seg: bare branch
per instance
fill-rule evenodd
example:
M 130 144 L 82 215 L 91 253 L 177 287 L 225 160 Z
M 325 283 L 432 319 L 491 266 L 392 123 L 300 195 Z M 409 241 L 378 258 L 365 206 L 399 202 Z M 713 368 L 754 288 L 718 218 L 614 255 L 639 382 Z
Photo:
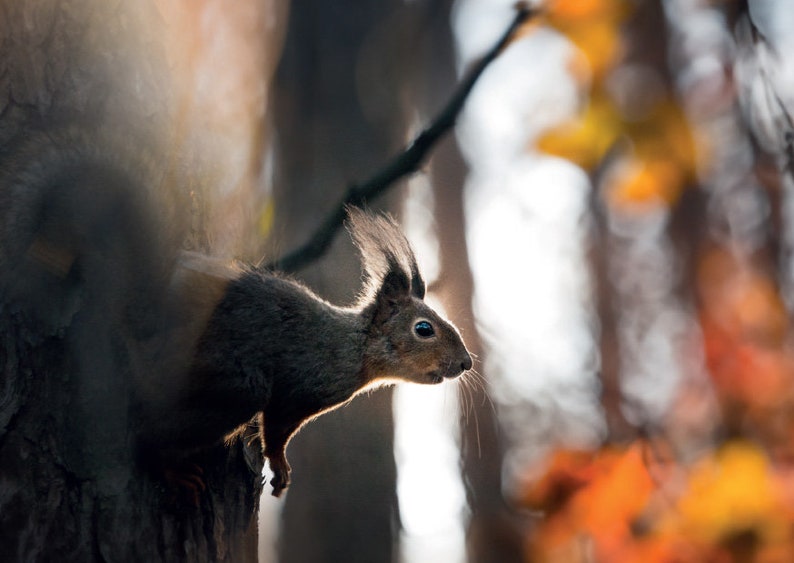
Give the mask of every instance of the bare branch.
M 780 127 L 783 131 L 783 139 L 784 146 L 782 154 L 784 160 L 780 166 L 782 174 L 788 175 L 790 180 L 794 180 L 794 120 L 774 84 L 773 80 L 766 63 L 767 59 L 763 58 L 763 52 L 758 51 L 759 45 L 768 51 L 774 59 L 780 60 L 781 54 L 775 46 L 758 27 L 753 18 L 749 8 L 745 7 L 744 15 L 750 28 L 751 36 L 753 43 L 756 47 L 756 53 L 760 53 L 757 57 L 759 61 L 758 69 L 763 81 L 764 91 L 773 114 L 782 123 Z M 777 106 L 778 113 L 774 112 L 773 104 Z
M 350 187 L 344 197 L 325 219 L 321 225 L 306 243 L 287 255 L 266 265 L 265 269 L 278 269 L 284 271 L 295 271 L 304 267 L 321 256 L 327 250 L 345 219 L 345 206 L 350 205 L 359 207 L 381 195 L 398 180 L 416 172 L 426 159 L 431 149 L 454 125 L 473 87 L 485 69 L 504 49 L 513 39 L 521 26 L 533 16 L 536 12 L 523 2 L 516 5 L 517 12 L 512 22 L 500 39 L 469 71 L 447 104 L 431 123 L 400 153 L 365 182 Z

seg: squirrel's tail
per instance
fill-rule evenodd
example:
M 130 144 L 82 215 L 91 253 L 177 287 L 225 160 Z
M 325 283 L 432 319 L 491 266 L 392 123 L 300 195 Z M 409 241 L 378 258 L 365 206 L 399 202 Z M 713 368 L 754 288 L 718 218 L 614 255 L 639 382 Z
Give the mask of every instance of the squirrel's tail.
M 147 144 L 114 141 L 111 136 L 85 130 L 31 133 L 0 147 L 0 340 L 0 359 L 26 353 L 38 367 L 33 378 L 4 379 L 0 369 L 0 386 L 6 390 L 0 410 L 0 430 L 24 404 L 43 405 L 61 412 L 59 434 L 72 440 L 61 449 L 65 464 L 77 475 L 91 474 L 92 469 L 130 462 L 129 440 L 140 424 L 139 398 L 148 382 L 173 378 L 173 373 L 157 369 L 167 358 L 166 327 L 173 307 L 167 291 L 183 230 L 171 217 L 177 216 L 178 191 L 166 187 L 167 168 L 142 153 Z
M 73 316 L 89 307 L 135 331 L 147 331 L 146 312 L 154 309 L 148 301 L 161 299 L 171 261 L 178 247 L 179 227 L 167 218 L 175 203 L 163 186 L 165 169 L 144 156 L 130 142 L 115 143 L 100 134 L 67 131 L 62 133 L 30 134 L 15 143 L 13 150 L 0 151 L 0 311 L 36 325 L 39 332 L 59 331 L 70 324 Z

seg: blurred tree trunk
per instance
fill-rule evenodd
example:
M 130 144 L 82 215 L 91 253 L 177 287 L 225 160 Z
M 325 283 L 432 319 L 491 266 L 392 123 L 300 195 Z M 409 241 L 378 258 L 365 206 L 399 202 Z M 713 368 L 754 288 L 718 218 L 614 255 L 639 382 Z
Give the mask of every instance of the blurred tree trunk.
M 646 277 L 650 269 L 646 259 L 649 248 L 655 249 L 659 255 L 665 255 L 669 232 L 655 233 L 650 223 L 635 221 L 622 229 L 614 227 L 626 220 L 625 211 L 611 207 L 603 183 L 616 154 L 625 151 L 627 147 L 612 147 L 614 154 L 607 154 L 603 163 L 590 175 L 593 186 L 590 201 L 593 224 L 591 255 L 592 276 L 594 281 L 600 357 L 601 404 L 606 422 L 609 440 L 618 443 L 627 443 L 637 438 L 638 427 L 650 427 L 659 421 L 639 419 L 647 410 L 642 401 L 651 397 L 625 397 L 626 377 L 634 372 L 639 373 L 637 350 L 642 339 L 640 327 L 652 326 L 671 304 L 653 293 Z M 663 6 L 659 1 L 639 4 L 623 28 L 624 39 L 627 43 L 626 56 L 622 63 L 636 72 L 641 70 L 654 79 L 652 92 L 645 93 L 645 103 L 650 104 L 674 96 L 667 61 L 668 39 Z M 622 109 L 628 111 L 636 101 L 629 100 Z M 629 421 L 626 412 L 633 412 L 634 418 Z M 632 86 L 625 83 L 620 88 L 628 89 Z M 665 263 L 664 267 L 674 268 L 673 264 Z M 675 288 L 669 287 L 664 290 L 672 293 Z
M 505 502 L 502 490 L 502 466 L 505 450 L 505 438 L 501 430 L 496 409 L 489 398 L 486 377 L 481 384 L 460 391 L 461 411 L 461 451 L 462 471 L 470 512 L 467 528 L 467 553 L 469 561 L 479 563 L 497 563 L 520 560 L 522 552 L 522 537 L 516 515 Z M 476 369 L 483 369 L 485 352 L 475 323 L 472 305 L 473 281 L 469 266 L 465 236 L 465 218 L 463 206 L 464 163 L 454 139 L 447 139 L 439 148 L 433 162 L 432 178 L 435 197 L 441 263 L 439 293 L 451 320 L 458 326 L 470 351 L 478 357 Z
M 486 378 L 481 385 L 471 386 L 469 391 L 461 390 L 461 457 L 463 478 L 471 511 L 467 525 L 467 556 L 469 561 L 480 563 L 497 563 L 521 560 L 522 539 L 516 518 L 504 501 L 501 479 L 505 444 L 495 409 L 489 399 Z M 474 287 L 468 257 L 465 233 L 464 192 L 467 170 L 454 135 L 442 141 L 434 153 L 430 168 L 440 256 L 440 268 L 437 292 L 450 318 L 459 328 L 470 351 L 478 357 L 476 369 L 483 369 L 485 352 L 476 326 L 472 303 Z M 420 90 L 419 105 L 426 119 L 440 108 L 458 81 L 455 70 L 454 39 L 451 24 L 452 0 L 435 0 L 423 3 L 425 31 L 421 36 L 426 40 L 419 57 L 417 86 Z
M 190 206 L 158 210 L 152 204 L 160 195 L 128 193 L 133 189 L 153 189 L 142 170 L 131 169 L 127 173 L 143 172 L 126 187 L 110 180 L 97 185 L 95 192 L 111 203 L 104 214 L 79 182 L 57 184 L 37 205 L 46 206 L 50 196 L 76 206 L 76 217 L 90 217 L 92 224 L 75 219 L 64 228 L 76 237 L 72 268 L 30 295 L 30 302 L 57 315 L 41 323 L 0 293 L 0 551 L 2 560 L 47 561 L 256 561 L 255 517 L 260 487 L 261 458 L 238 442 L 206 452 L 194 460 L 203 466 L 206 489 L 197 507 L 175 501 L 160 479 L 138 465 L 134 450 L 135 384 L 147 377 L 173 378 L 174 373 L 145 373 L 140 343 L 158 329 L 163 313 L 161 269 L 179 248 L 176 238 L 186 234 L 178 225 L 158 224 L 151 233 L 145 226 L 163 215 L 185 216 Z M 0 179 L 19 160 L 18 147 L 32 129 L 54 137 L 65 129 L 81 132 L 87 140 L 97 131 L 111 129 L 127 140 L 123 150 L 155 151 L 169 135 L 167 128 L 171 99 L 167 71 L 161 57 L 162 21 L 153 4 L 80 0 L 0 2 Z M 36 280 L 9 278 L 31 252 L 28 248 L 14 254 L 11 238 L 37 232 L 36 216 L 28 217 L 16 207 L 24 191 L 18 183 L 0 182 L 0 222 L 31 220 L 19 233 L 5 230 L 0 245 L 0 288 Z M 192 187 L 174 173 L 173 202 L 184 203 Z M 87 169 L 87 178 L 101 182 L 118 176 Z M 101 154 L 114 150 L 97 139 L 93 148 Z M 170 161 L 164 150 L 153 157 L 157 163 Z M 136 208 L 124 204 L 138 199 L 148 202 Z M 130 290 L 143 288 L 133 305 Z M 163 231 L 174 236 L 172 241 L 155 236 Z
M 338 203 L 350 182 L 366 178 L 402 145 L 405 128 L 400 110 L 399 93 L 403 49 L 392 15 L 402 2 L 298 0 L 292 3 L 285 48 L 275 82 L 274 111 L 276 130 L 276 237 L 284 252 L 304 242 L 332 207 Z M 287 455 L 293 469 L 292 482 L 284 505 L 279 557 L 283 563 L 354 562 L 378 563 L 394 560 L 399 527 L 396 494 L 396 471 L 393 449 L 392 391 L 379 390 L 311 423 L 291 442 Z M 351 302 L 360 287 L 360 268 L 347 237 L 340 236 L 327 254 L 309 270 L 300 273 L 300 277 L 324 297 L 336 303 Z

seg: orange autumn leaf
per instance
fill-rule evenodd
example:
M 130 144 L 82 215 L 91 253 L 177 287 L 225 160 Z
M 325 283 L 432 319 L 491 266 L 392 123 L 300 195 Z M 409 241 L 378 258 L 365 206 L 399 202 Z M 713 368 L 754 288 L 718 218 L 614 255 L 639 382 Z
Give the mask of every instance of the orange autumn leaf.
M 543 16 L 544 21 L 568 37 L 589 64 L 591 73 L 597 80 L 604 76 L 608 70 L 612 68 L 623 55 L 623 43 L 619 27 L 632 10 L 630 4 L 624 0 L 548 0 L 544 6 Z
M 788 331 L 789 326 L 786 308 L 774 282 L 764 273 L 747 264 L 742 263 L 731 253 L 721 248 L 709 252 L 703 257 L 699 266 L 697 279 L 699 295 L 707 315 L 722 326 L 724 330 L 738 332 L 740 338 L 775 345 L 780 344 Z
M 670 206 L 677 200 L 685 184 L 685 174 L 675 162 L 661 158 L 656 158 L 645 161 L 637 158 L 632 158 L 613 170 L 607 179 L 606 194 L 608 203 L 614 208 L 625 210 L 635 210 L 654 208 L 661 205 Z
M 700 320 L 706 368 L 721 398 L 751 407 L 772 407 L 791 399 L 794 379 L 794 356 L 790 344 L 788 313 L 774 281 L 761 270 L 751 264 L 741 261 L 729 251 L 719 248 L 706 253 L 701 260 L 697 274 L 697 288 L 701 305 Z
M 779 343 L 783 337 L 787 327 L 787 313 L 783 301 L 771 280 L 761 275 L 757 275 L 747 280 L 734 297 L 733 309 L 737 322 L 748 334 L 752 334 L 754 338 L 759 339 L 772 343 Z
M 532 509 L 552 512 L 565 505 L 572 495 L 592 479 L 594 471 L 593 463 L 596 453 L 591 451 L 559 449 L 554 451 L 542 476 L 538 479 L 527 484 L 520 498 L 522 504 Z
M 557 25 L 565 26 L 574 24 L 585 25 L 595 19 L 614 21 L 621 21 L 630 13 L 631 5 L 625 0 L 547 0 L 543 5 L 545 14 L 548 20 Z
M 728 338 L 714 326 L 702 321 L 706 366 L 718 393 L 723 398 L 749 406 L 760 407 L 772 407 L 789 398 L 793 364 L 789 356 L 776 350 L 771 350 L 741 342 Z
M 599 471 L 588 487 L 584 488 L 571 500 L 571 511 L 584 528 L 591 533 L 600 549 L 614 549 L 616 545 L 626 541 L 632 534 L 631 528 L 635 519 L 639 516 L 647 504 L 649 497 L 655 488 L 654 482 L 649 474 L 643 458 L 643 443 L 636 443 L 623 452 L 617 451 L 609 452 L 600 460 Z
M 610 447 L 596 452 L 559 452 L 553 456 L 547 472 L 526 495 L 524 501 L 531 505 L 551 508 L 542 526 L 535 535 L 530 548 L 536 559 L 546 561 L 557 559 L 576 560 L 577 547 L 585 537 L 593 544 L 598 561 L 628 561 L 641 552 L 647 554 L 666 552 L 664 546 L 648 541 L 635 541 L 634 525 L 646 507 L 655 485 L 644 462 L 642 441 L 624 450 Z M 560 484 L 564 485 L 564 495 L 558 494 Z M 647 561 L 663 560 L 654 556 Z

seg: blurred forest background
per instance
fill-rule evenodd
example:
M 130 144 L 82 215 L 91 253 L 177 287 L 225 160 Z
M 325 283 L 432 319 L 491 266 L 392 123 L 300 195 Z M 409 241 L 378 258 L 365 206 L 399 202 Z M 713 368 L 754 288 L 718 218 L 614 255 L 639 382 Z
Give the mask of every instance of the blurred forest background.
M 549 0 L 477 83 L 455 132 L 434 149 L 431 162 L 419 173 L 372 204 L 398 214 L 418 251 L 432 299 L 459 326 L 468 346 L 479 357 L 478 372 L 458 384 L 378 390 L 308 425 L 289 446 L 293 483 L 284 500 L 262 496 L 259 560 L 287 562 L 611 562 L 790 561 L 794 555 L 794 191 L 794 105 L 793 10 L 786 0 Z M 125 68 L 131 98 L 106 103 L 146 108 L 149 95 L 162 95 L 172 149 L 198 145 L 197 169 L 215 179 L 206 193 L 193 194 L 193 249 L 252 262 L 273 260 L 304 242 L 353 183 L 367 178 L 405 145 L 448 99 L 466 68 L 496 42 L 515 15 L 510 2 L 498 0 L 261 0 L 231 3 L 220 0 L 152 0 L 131 11 L 153 30 L 132 42 L 162 54 L 173 83 L 167 88 L 150 75 Z M 336 304 L 352 301 L 359 287 L 359 264 L 346 237 L 339 237 L 327 254 L 295 275 Z M 60 103 L 82 107 L 90 96 L 77 87 L 72 97 L 42 96 L 35 71 L 24 80 L 10 71 L 0 74 L 7 96 L 0 138 L 18 116 Z M 37 2 L 0 1 L 0 17 L 20 22 L 19 36 L 41 27 Z M 85 25 L 114 21 L 125 34 L 133 25 L 111 1 Z M 53 63 L 41 76 L 72 76 Z M 4 48 L 25 43 L 5 36 Z M 97 65 L 112 61 L 97 50 Z
M 438 149 L 429 167 L 404 190 L 403 219 L 421 252 L 434 294 L 480 357 L 481 386 L 460 385 L 457 404 L 450 391 L 400 387 L 395 393 L 398 501 L 403 526 L 397 551 L 404 561 L 789 561 L 794 554 L 794 361 L 791 332 L 794 157 L 791 38 L 794 20 L 787 2 L 548 0 L 539 15 L 488 70 L 471 97 L 456 136 Z M 298 149 L 301 173 L 323 181 L 322 192 L 363 174 L 436 110 L 464 68 L 494 42 L 511 18 L 510 4 L 483 0 L 396 3 L 364 24 L 366 38 L 349 55 L 357 86 L 346 99 L 376 132 L 393 136 L 362 170 L 364 149 L 352 148 L 354 163 L 329 184 L 320 162 L 342 171 L 345 158 L 334 138 L 352 131 L 350 115 L 328 126 L 344 103 L 329 104 L 327 58 L 293 65 L 309 38 L 324 46 L 320 29 L 300 27 L 302 5 L 293 2 L 284 53 L 272 90 L 278 101 L 290 69 L 302 75 L 315 100 L 299 112 L 314 133 L 294 136 L 292 143 L 312 143 L 318 168 L 310 175 L 305 166 L 308 149 Z M 389 397 L 372 396 L 308 428 L 294 444 L 297 485 L 284 507 L 280 541 L 282 558 L 293 561 L 334 560 L 326 546 L 307 556 L 289 542 L 293 528 L 309 538 L 329 533 L 345 545 L 357 534 L 352 520 L 317 519 L 311 528 L 311 510 L 329 487 L 306 484 L 303 471 L 345 464 L 322 451 L 349 459 L 371 449 L 349 440 L 375 427 L 357 416 L 380 418 Z M 365 499 L 376 498 L 370 477 L 339 473 L 332 488 L 349 479 Z M 318 217 L 299 181 L 281 182 L 277 173 L 274 186 L 289 186 L 307 217 Z M 276 217 L 295 225 L 295 213 L 276 199 Z M 370 505 L 354 500 L 367 522 L 373 523 Z M 378 471 L 385 481 L 384 507 L 394 476 Z M 315 271 L 326 280 L 337 274 L 321 264 Z M 386 447 L 391 427 L 373 442 Z M 275 118 L 279 140 L 290 131 Z M 372 460 L 356 461 L 371 476 Z M 355 549 L 343 558 L 366 561 Z M 316 6 L 307 19 L 329 22 L 318 15 Z M 341 28 L 327 26 L 337 40 Z

